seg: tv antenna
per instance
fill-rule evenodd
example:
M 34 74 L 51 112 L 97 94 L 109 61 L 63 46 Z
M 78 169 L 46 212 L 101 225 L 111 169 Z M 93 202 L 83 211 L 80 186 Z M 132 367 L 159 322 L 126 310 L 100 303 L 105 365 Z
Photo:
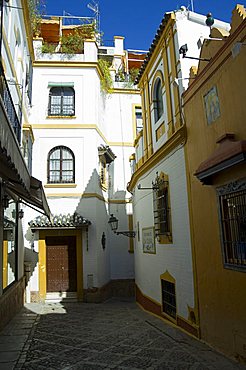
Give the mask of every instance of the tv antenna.
M 99 2 L 95 0 L 92 0 L 91 2 L 87 4 L 87 7 L 94 12 L 94 15 L 96 19 L 96 26 L 99 33 L 100 31 L 100 15 L 99 6 Z

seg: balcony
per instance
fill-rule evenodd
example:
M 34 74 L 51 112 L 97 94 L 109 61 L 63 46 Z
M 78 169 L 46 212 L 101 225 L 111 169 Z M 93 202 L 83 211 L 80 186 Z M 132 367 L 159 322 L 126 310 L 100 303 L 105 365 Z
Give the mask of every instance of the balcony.
M 30 188 L 30 176 L 20 149 L 21 137 L 21 123 L 18 118 L 12 98 L 7 83 L 1 63 L 0 65 L 0 135 L 0 160 L 1 164 L 0 169 L 0 177 L 14 184 L 21 184 L 26 188 Z
M 8 86 L 4 73 L 2 65 L 0 65 L 0 95 L 2 99 L 3 104 L 7 113 L 9 121 L 11 125 L 16 136 L 17 140 L 20 145 L 21 141 L 21 124 L 17 115 L 15 108 Z

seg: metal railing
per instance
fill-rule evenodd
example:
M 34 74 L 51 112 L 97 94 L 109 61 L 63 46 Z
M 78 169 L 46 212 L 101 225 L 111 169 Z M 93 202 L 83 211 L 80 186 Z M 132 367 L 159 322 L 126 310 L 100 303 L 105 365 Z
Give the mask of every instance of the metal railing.
M 5 77 L 3 68 L 1 62 L 0 64 L 0 96 L 1 96 L 10 122 L 16 136 L 19 144 L 21 144 L 21 123 L 16 112 L 14 103 L 13 102 L 8 86 L 7 81 Z

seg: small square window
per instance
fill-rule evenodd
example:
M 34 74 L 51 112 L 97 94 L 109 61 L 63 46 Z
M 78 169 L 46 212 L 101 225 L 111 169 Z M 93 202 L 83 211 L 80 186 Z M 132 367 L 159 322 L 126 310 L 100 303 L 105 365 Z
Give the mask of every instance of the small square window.
M 173 318 L 176 319 L 176 297 L 175 284 L 172 282 L 162 279 L 161 279 L 162 299 L 162 308 L 164 313 Z

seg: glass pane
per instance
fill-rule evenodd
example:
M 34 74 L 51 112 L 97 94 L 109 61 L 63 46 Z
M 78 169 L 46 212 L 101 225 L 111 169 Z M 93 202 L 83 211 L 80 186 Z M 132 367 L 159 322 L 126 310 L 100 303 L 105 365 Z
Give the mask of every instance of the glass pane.
M 61 107 L 59 106 L 51 106 L 49 114 L 54 115 L 60 115 L 61 109 Z
M 72 171 L 73 169 L 73 162 L 71 161 L 63 161 L 62 164 L 62 170 L 68 170 Z
M 64 96 L 63 99 L 63 105 L 72 105 L 73 103 L 73 96 Z
M 54 105 L 61 105 L 61 96 L 51 96 L 51 104 Z
M 60 181 L 60 170 L 59 172 L 57 171 L 51 171 L 50 174 L 50 182 L 54 182 L 59 183 Z
M 64 89 L 63 87 L 63 96 L 66 97 L 72 96 L 73 98 L 74 94 L 74 89 L 69 87 L 65 87 Z
M 62 92 L 62 88 L 60 87 L 52 87 L 50 90 L 51 96 L 61 96 Z
M 51 160 L 56 159 L 60 159 L 60 150 L 58 150 L 60 149 L 56 150 L 50 154 L 50 158 Z
M 73 172 L 69 171 L 63 171 L 62 174 L 62 182 L 73 182 Z
M 55 160 L 55 161 L 53 160 L 51 161 L 50 162 L 50 170 L 59 170 L 60 168 L 60 161 Z
M 68 159 L 72 160 L 72 155 L 67 149 L 63 149 L 62 152 L 62 158 L 64 159 Z
M 72 106 L 63 106 L 62 114 L 65 115 L 74 115 L 74 107 Z

